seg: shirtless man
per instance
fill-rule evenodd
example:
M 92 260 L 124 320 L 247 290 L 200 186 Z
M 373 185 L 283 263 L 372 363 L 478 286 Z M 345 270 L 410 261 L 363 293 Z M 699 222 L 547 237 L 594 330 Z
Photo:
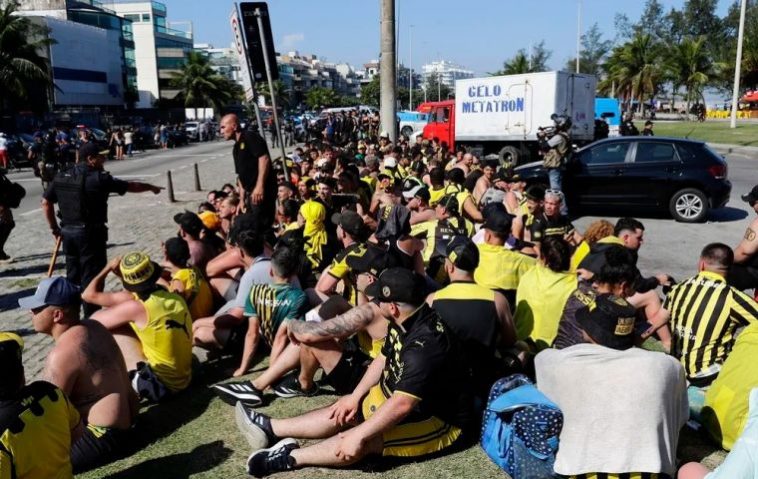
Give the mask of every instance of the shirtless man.
M 742 240 L 734 251 L 734 262 L 727 277 L 728 283 L 739 290 L 752 289 L 758 288 L 758 217 L 750 223 Z M 742 199 L 747 202 L 752 210 L 758 213 L 758 184 L 746 195 L 742 195 Z
M 493 186 L 493 182 L 497 166 L 497 160 L 485 160 L 482 169 L 483 174 L 477 181 L 472 194 L 474 200 L 477 205 L 479 204 L 482 197 L 489 188 Z
M 63 276 L 42 280 L 33 296 L 19 299 L 19 306 L 32 311 L 32 321 L 35 331 L 52 336 L 56 343 L 47 358 L 43 376 L 46 380 L 60 388 L 69 398 L 81 416 L 86 427 L 84 434 L 72 446 L 71 459 L 74 473 L 79 473 L 115 460 L 129 442 L 130 429 L 137 412 L 136 396 L 132 390 L 124 359 L 112 335 L 97 321 L 79 319 L 80 301 L 80 290 Z

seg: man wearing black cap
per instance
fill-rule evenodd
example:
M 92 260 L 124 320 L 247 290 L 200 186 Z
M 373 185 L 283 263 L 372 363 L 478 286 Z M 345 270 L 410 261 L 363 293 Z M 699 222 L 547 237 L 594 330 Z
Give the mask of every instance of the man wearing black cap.
M 133 420 L 137 413 L 136 397 L 131 387 L 123 356 L 111 334 L 99 322 L 79 319 L 80 289 L 63 277 L 42 279 L 33 296 L 19 299 L 19 307 L 32 311 L 32 324 L 36 332 L 49 335 L 54 339 L 55 345 L 48 355 L 43 376 L 58 387 L 67 395 L 82 417 L 86 426 L 83 436 L 73 443 L 71 457 L 74 472 L 78 473 L 111 461 L 127 444 Z
M 323 301 L 335 292 L 339 282 L 343 281 L 343 296 L 354 306 L 358 304 L 358 300 L 354 274 L 348 264 L 348 258 L 352 256 L 360 256 L 366 253 L 365 241 L 368 236 L 368 232 L 360 215 L 352 210 L 346 210 L 341 213 L 334 213 L 331 217 L 332 224 L 336 226 L 336 234 L 342 248 L 330 265 L 322 274 L 315 288 L 316 292 Z
M 479 285 L 502 293 L 508 301 L 511 308 L 515 308 L 515 295 L 521 276 L 531 269 L 536 263 L 535 259 L 512 250 L 507 249 L 505 245 L 511 233 L 511 218 L 505 210 L 504 206 L 500 204 L 487 208 L 483 226 L 484 232 L 484 242 L 478 245 L 480 257 L 479 265 L 474 273 L 474 278 Z
M 516 339 L 514 326 L 508 303 L 504 296 L 500 293 L 476 284 L 473 274 L 480 262 L 479 250 L 470 238 L 463 236 L 455 236 L 446 247 L 445 269 L 450 280 L 450 285 L 429 295 L 426 302 L 434 308 L 451 331 L 462 341 L 465 353 L 471 365 L 477 394 L 485 400 L 493 383 L 503 375 L 502 361 L 496 354 L 499 348 L 512 346 Z
M 556 455 L 555 472 L 565 476 L 593 477 L 601 471 L 611 477 L 637 477 L 642 472 L 672 478 L 676 469 L 676 452 L 680 429 L 688 419 L 686 383 L 682 366 L 672 357 L 664 353 L 635 348 L 635 308 L 622 297 L 611 293 L 601 293 L 577 311 L 576 319 L 585 343 L 562 349 L 545 349 L 535 357 L 536 380 L 540 390 L 560 407 L 564 418 L 560 449 Z M 630 394 L 639 399 L 630 401 Z
M 110 193 L 124 194 L 128 192 L 136 193 L 150 191 L 157 195 L 163 188 L 145 183 L 124 181 L 113 177 L 103 169 L 105 159 L 94 144 L 90 142 L 82 146 L 79 153 L 80 163 L 74 167 L 57 173 L 52 183 L 43 194 L 42 209 L 53 235 L 56 239 L 62 235 L 62 244 L 66 259 L 67 278 L 84 289 L 107 262 L 106 245 L 108 237 L 106 224 L 108 220 L 107 213 L 107 202 Z M 98 308 L 84 303 L 84 314 L 89 315 Z M 58 204 L 62 224 L 59 228 L 54 205 Z
M 281 471 L 310 466 L 348 466 L 371 454 L 389 456 L 418 457 L 443 451 L 458 443 L 471 418 L 470 383 L 468 379 L 468 367 L 456 341 L 434 310 L 424 303 L 425 289 L 424 278 L 406 269 L 393 268 L 385 270 L 366 292 L 378 301 L 381 312 L 389 322 L 387 339 L 381 353 L 371 364 L 353 393 L 343 397 L 331 406 L 295 418 L 280 420 L 237 406 L 238 423 L 250 441 L 257 437 L 257 448 L 269 448 L 256 451 L 248 459 L 248 473 L 259 477 Z M 301 449 L 293 437 L 326 438 L 323 442 Z
M 411 211 L 410 224 L 413 225 L 425 222 L 431 220 L 435 217 L 435 210 L 429 206 L 430 196 L 428 188 L 423 185 L 417 185 L 406 191 L 403 192 L 403 196 L 407 202 L 407 208 Z
M 26 384 L 22 360 L 23 340 L 16 333 L 0 332 L 0 362 L 2 369 L 0 376 L 0 478 L 72 478 L 71 444 L 80 438 L 84 430 L 80 415 L 63 392 L 49 382 L 41 381 Z
M 758 288 L 758 218 L 755 218 L 748 227 L 743 238 L 734 251 L 734 263 L 731 268 L 727 277 L 729 284 L 738 289 L 741 290 Z M 756 184 L 748 194 L 741 196 L 742 200 L 746 202 L 754 212 L 758 213 L 758 186 Z

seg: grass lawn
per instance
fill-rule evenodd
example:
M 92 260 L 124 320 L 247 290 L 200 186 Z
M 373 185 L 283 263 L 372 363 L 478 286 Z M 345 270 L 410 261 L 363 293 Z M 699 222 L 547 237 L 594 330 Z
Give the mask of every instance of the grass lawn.
M 243 437 L 237 432 L 233 408 L 220 401 L 207 386 L 231 374 L 234 366 L 228 360 L 205 364 L 202 369 L 197 369 L 193 384 L 188 390 L 161 405 L 142 408 L 138 421 L 137 443 L 139 450 L 128 457 L 77 477 L 83 479 L 135 479 L 164 478 L 178 479 L 189 478 L 246 478 L 245 465 L 250 449 Z M 362 469 L 340 470 L 313 468 L 273 476 L 282 478 L 385 479 L 412 479 L 423 478 L 450 479 L 508 477 L 491 462 L 477 445 L 466 450 L 431 460 L 414 463 L 396 464 L 392 467 L 366 466 Z M 683 462 L 697 460 L 713 468 L 723 460 L 725 454 L 702 434 L 685 427 L 682 432 L 678 456 Z M 273 399 L 262 411 L 275 417 L 288 417 L 331 404 L 337 397 L 328 395 L 320 395 L 313 398 Z M 267 365 L 265 361 L 257 365 L 251 376 L 257 375 Z M 646 343 L 645 348 L 656 349 L 655 345 Z
M 657 136 L 684 137 L 713 143 L 738 145 L 743 146 L 758 146 L 758 122 L 738 121 L 736 129 L 731 129 L 728 121 L 709 120 L 703 123 L 678 121 L 661 121 L 655 122 L 654 131 Z M 644 122 L 640 122 L 639 127 L 641 131 Z

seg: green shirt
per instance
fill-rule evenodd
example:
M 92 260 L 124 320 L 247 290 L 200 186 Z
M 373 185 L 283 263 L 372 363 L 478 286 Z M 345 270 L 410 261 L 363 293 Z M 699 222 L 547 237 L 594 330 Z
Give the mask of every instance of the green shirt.
M 255 316 L 259 319 L 261 332 L 267 343 L 271 346 L 277 331 L 282 322 L 289 319 L 302 320 L 308 309 L 308 303 L 306 295 L 301 289 L 290 284 L 254 284 L 246 300 L 244 311 L 245 316 Z

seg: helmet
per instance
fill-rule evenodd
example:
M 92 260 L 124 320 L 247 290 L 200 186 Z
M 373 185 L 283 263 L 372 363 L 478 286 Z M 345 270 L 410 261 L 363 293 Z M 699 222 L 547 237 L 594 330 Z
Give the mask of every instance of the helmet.
M 568 131 L 571 127 L 573 123 L 571 117 L 564 115 L 554 115 L 553 118 L 556 128 L 562 131 Z

